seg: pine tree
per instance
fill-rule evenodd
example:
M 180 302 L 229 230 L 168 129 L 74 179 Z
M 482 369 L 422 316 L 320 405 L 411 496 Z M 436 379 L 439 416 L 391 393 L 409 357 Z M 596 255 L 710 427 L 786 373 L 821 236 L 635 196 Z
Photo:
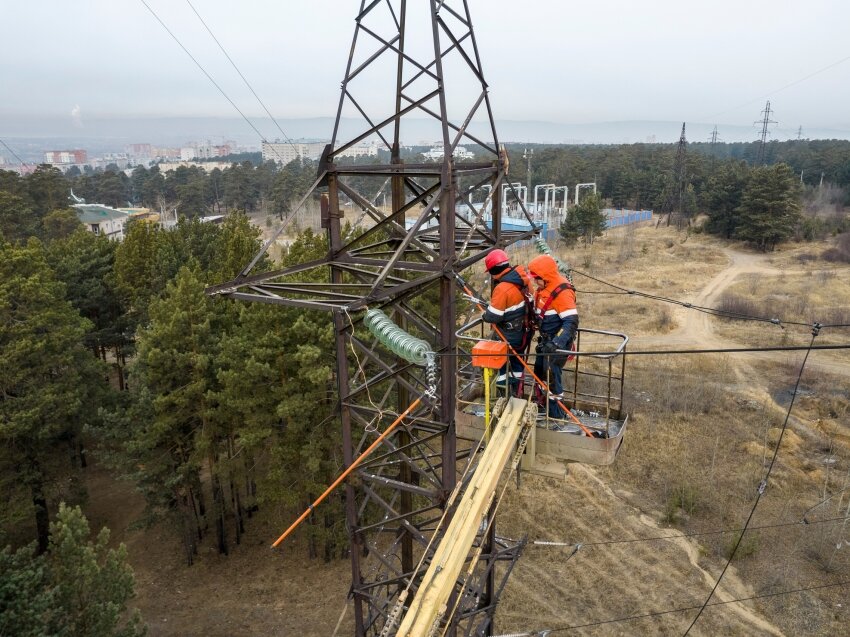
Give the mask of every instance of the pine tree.
M 131 348 L 134 328 L 127 320 L 126 311 L 118 292 L 113 271 L 117 243 L 102 236 L 97 236 L 85 231 L 80 231 L 64 239 L 52 242 L 47 249 L 48 259 L 53 269 L 66 286 L 67 299 L 77 308 L 81 315 L 92 323 L 92 330 L 86 335 L 86 344 L 96 356 L 105 358 L 107 349 L 113 352 L 118 373 L 120 390 L 124 388 L 123 377 L 124 358 Z
M 708 231 L 728 239 L 734 238 L 739 220 L 739 214 L 738 210 L 745 185 L 747 181 L 748 169 L 746 162 L 726 162 L 708 179 L 703 200 L 708 210 L 709 218 L 707 226 Z
M 592 244 L 594 238 L 602 234 L 606 227 L 606 219 L 602 209 L 602 199 L 598 194 L 594 193 L 584 197 L 577 206 L 570 209 L 565 220 L 560 229 L 560 234 L 567 242 L 574 242 L 577 238 L 582 237 L 587 245 Z
M 213 500 L 212 520 L 216 528 L 219 550 L 227 553 L 227 539 L 224 526 L 227 509 L 217 465 L 221 440 L 210 419 L 211 408 L 208 394 L 213 388 L 214 376 L 213 362 L 218 344 L 210 301 L 205 295 L 197 272 L 183 267 L 162 298 L 154 300 L 149 307 L 150 325 L 138 333 L 138 357 L 132 369 L 144 391 L 142 398 L 148 401 L 148 418 L 140 423 L 128 446 L 129 451 L 136 454 L 142 467 L 137 478 L 146 485 L 146 495 L 149 506 L 159 509 L 151 513 L 175 516 L 182 531 L 190 564 L 194 550 L 193 537 L 202 535 L 200 517 L 205 514 L 200 477 L 202 465 L 206 463 L 210 472 Z
M 26 177 L 25 181 L 35 215 L 39 222 L 51 211 L 65 208 L 69 205 L 70 189 L 70 184 L 59 169 L 47 164 L 39 165 L 33 174 Z
M 50 581 L 53 587 L 54 602 L 61 613 L 59 620 L 61 635 L 85 635 L 89 637 L 134 637 L 146 634 L 138 612 L 132 613 L 125 623 L 124 616 L 127 604 L 134 595 L 134 579 L 132 570 L 128 564 L 126 547 L 122 544 L 116 549 L 109 549 L 110 531 L 104 527 L 97 536 L 94 542 L 90 541 L 90 525 L 78 507 L 70 507 L 60 504 L 56 522 L 51 524 L 50 547 L 47 560 Z
M 13 553 L 9 547 L 0 552 L 0 635 L 15 635 L 21 637 L 41 637 L 47 635 L 59 637 L 141 637 L 146 632 L 137 610 L 127 616 L 127 604 L 134 595 L 134 580 L 132 571 L 127 563 L 127 551 L 123 544 L 116 549 L 109 549 L 109 529 L 103 528 L 93 543 L 90 539 L 90 526 L 78 507 L 69 507 L 61 503 L 56 521 L 50 524 L 50 544 L 48 554 L 36 555 L 32 544 Z
M 31 207 L 28 198 L 11 192 L 0 190 L 0 235 L 10 242 L 20 242 L 37 235 L 39 231 L 39 221 Z
M 764 251 L 771 250 L 779 243 L 789 238 L 800 218 L 799 182 L 786 164 L 777 164 L 772 166 L 759 167 L 752 170 L 741 198 L 741 203 L 738 209 L 740 219 L 735 234 L 736 238 L 751 242 Z
M 53 275 L 47 264 L 42 246 L 35 240 L 16 248 L 0 240 L 0 470 L 0 478 L 13 481 L 16 491 L 22 486 L 27 489 L 35 519 L 39 552 L 46 550 L 49 530 L 49 487 L 58 483 L 57 476 L 70 471 L 72 478 L 79 467 L 78 442 L 83 426 L 96 418 L 96 412 L 106 388 L 104 369 L 83 348 L 83 337 L 90 325 L 65 299 L 65 288 Z M 72 466 L 56 464 L 56 453 L 63 448 L 70 449 Z
M 9 545 L 0 552 L 0 635 L 15 635 L 19 637 L 39 637 L 50 634 L 51 619 L 56 611 L 55 592 L 49 585 L 45 558 L 35 555 L 35 545 L 33 544 L 13 552 Z

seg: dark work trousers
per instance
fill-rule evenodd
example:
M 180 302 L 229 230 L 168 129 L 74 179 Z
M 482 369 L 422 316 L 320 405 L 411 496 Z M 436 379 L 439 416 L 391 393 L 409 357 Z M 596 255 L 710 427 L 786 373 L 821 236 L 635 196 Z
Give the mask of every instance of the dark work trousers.
M 521 384 L 524 374 L 524 366 L 518 357 L 510 354 L 510 349 L 507 363 L 500 368 L 496 381 L 498 394 L 501 396 L 521 396 Z M 527 337 L 525 331 L 522 329 L 503 333 L 511 348 L 524 357 L 527 346 Z
M 562 379 L 564 366 L 566 363 L 566 355 L 546 355 L 538 354 L 535 359 L 534 370 L 535 375 L 542 381 L 548 383 L 549 391 L 549 395 L 546 399 L 545 397 L 548 415 L 553 418 L 564 419 L 567 415 L 557 402 L 559 401 L 563 402 L 563 384 Z

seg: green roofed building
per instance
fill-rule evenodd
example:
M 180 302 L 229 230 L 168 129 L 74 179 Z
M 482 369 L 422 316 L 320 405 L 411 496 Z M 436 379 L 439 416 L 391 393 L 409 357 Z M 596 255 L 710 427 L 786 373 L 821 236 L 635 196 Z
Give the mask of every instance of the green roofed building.
M 112 239 L 121 241 L 124 237 L 124 232 L 127 220 L 132 216 L 126 212 L 98 204 L 76 204 L 72 206 L 77 213 L 79 219 L 89 231 L 97 235 L 104 235 Z

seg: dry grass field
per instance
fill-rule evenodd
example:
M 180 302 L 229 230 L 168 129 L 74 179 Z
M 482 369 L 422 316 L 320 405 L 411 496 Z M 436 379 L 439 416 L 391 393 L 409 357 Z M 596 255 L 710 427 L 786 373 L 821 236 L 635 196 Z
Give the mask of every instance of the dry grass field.
M 498 512 L 499 535 L 582 544 L 582 548 L 528 544 L 509 580 L 496 616 L 496 634 L 562 628 L 557 634 L 600 635 L 681 635 L 712 588 L 748 516 L 776 447 L 804 351 L 773 354 L 631 356 L 627 365 L 626 402 L 631 424 L 616 464 L 606 468 L 572 465 L 562 481 L 523 473 L 519 488 L 511 478 Z M 691 635 L 839 635 L 848 633 L 850 596 L 846 587 L 824 588 L 771 597 L 775 593 L 850 580 L 850 527 L 835 518 L 850 517 L 850 353 L 811 353 L 769 483 L 714 601 L 758 597 L 752 600 L 708 607 Z M 578 271 L 629 289 L 712 307 L 732 294 L 782 318 L 804 321 L 842 315 L 850 305 L 850 268 L 797 257 L 818 250 L 811 245 L 762 256 L 707 237 L 650 226 L 613 230 L 588 248 L 554 249 L 574 267 L 582 327 L 626 332 L 631 351 L 809 343 L 809 328 L 717 319 L 682 307 L 625 294 L 582 275 Z M 94 472 L 90 510 L 93 526 L 106 523 L 113 527 L 115 541 L 127 541 L 138 579 L 138 603 L 154 635 L 331 635 L 352 633 L 351 612 L 341 619 L 350 577 L 349 562 L 308 561 L 298 538 L 283 552 L 269 552 L 268 544 L 294 515 L 291 511 L 263 511 L 250 522 L 246 542 L 225 559 L 206 552 L 191 569 L 182 566 L 173 539 L 161 529 L 143 532 L 125 530 L 135 515 L 118 511 L 141 509 L 126 486 Z M 823 331 L 817 342 L 849 342 L 850 331 Z M 535 253 L 528 246 L 514 252 L 515 261 L 527 262 Z M 662 612 L 655 616 L 616 622 L 610 620 Z
M 758 486 L 773 455 L 804 352 L 772 354 L 727 354 L 631 357 L 627 382 L 627 406 L 632 423 L 617 462 L 609 468 L 574 466 L 564 483 L 539 478 L 510 493 L 500 528 L 509 535 L 592 544 L 569 557 L 572 549 L 530 545 L 512 576 L 498 614 L 500 632 L 573 626 L 701 604 L 727 560 L 756 497 Z M 850 427 L 850 353 L 812 353 L 769 483 L 715 600 L 753 597 L 847 580 L 850 573 L 850 528 L 838 518 L 850 516 Z M 582 248 L 560 253 L 574 268 L 623 287 L 706 306 L 736 290 L 756 308 L 766 307 L 781 280 L 786 303 L 773 305 L 774 316 L 805 322 L 850 307 L 850 269 L 778 255 L 761 255 L 728 248 L 702 234 L 688 237 L 665 228 L 644 227 L 611 232 L 590 251 Z M 576 273 L 582 327 L 619 329 L 632 336 L 631 349 L 685 349 L 809 343 L 809 328 L 731 321 L 629 295 L 593 295 L 606 287 Z M 846 634 L 848 589 L 835 587 L 712 607 L 703 614 L 692 635 Z M 696 611 L 688 611 L 569 630 L 587 635 L 683 634 Z M 818 342 L 848 342 L 849 330 L 824 330 Z M 630 541 L 679 533 L 701 535 L 668 540 Z M 621 259 L 626 245 L 632 258 Z

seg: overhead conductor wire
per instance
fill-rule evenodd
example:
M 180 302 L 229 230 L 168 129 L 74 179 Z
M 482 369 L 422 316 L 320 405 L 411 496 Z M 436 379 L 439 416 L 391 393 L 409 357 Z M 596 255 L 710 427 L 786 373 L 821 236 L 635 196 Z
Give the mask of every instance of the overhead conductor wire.
M 655 617 L 697 609 L 701 606 L 695 605 L 669 609 L 661 611 L 655 611 L 598 621 L 557 627 L 549 629 L 522 633 L 515 633 L 516 637 L 543 637 L 550 634 L 635 620 Z M 772 593 L 767 593 L 751 596 L 711 602 L 708 607 L 719 606 L 753 600 L 776 597 L 802 592 L 840 587 L 850 585 L 850 579 L 837 582 L 789 589 Z
M 850 349 L 850 343 L 845 344 L 825 345 L 816 345 L 811 347 L 807 345 L 789 346 L 772 346 L 725 348 L 690 349 L 676 350 L 630 350 L 626 353 L 630 356 L 647 355 L 678 355 L 701 354 L 746 353 L 773 352 L 840 350 Z M 570 351 L 568 355 L 577 357 L 590 356 L 615 356 L 623 354 L 623 352 L 613 351 L 592 351 L 588 352 Z M 434 357 L 471 357 L 471 352 L 434 352 Z M 559 355 L 555 354 L 536 354 L 541 357 Z
M 298 154 L 297 149 L 292 141 L 286 134 L 269 110 L 240 70 L 207 24 L 200 15 L 190 0 L 185 0 L 230 63 L 261 106 L 280 132 L 283 137 Z
M 815 71 L 803 77 L 791 82 L 760 97 L 755 98 L 726 110 L 706 116 L 701 116 L 697 121 L 709 120 L 721 115 L 729 113 L 745 106 L 758 102 L 779 92 L 783 91 L 807 80 L 819 74 L 850 60 L 849 55 Z
M 749 320 L 759 322 L 765 322 L 780 326 L 784 324 L 810 327 L 812 323 L 788 321 L 773 317 L 762 317 L 745 314 L 737 312 L 731 312 L 715 308 L 695 305 L 689 302 L 674 299 L 651 294 L 637 290 L 626 288 L 610 282 L 603 280 L 581 271 L 573 269 L 575 273 L 602 284 L 609 286 L 626 294 L 643 297 L 653 300 L 661 301 L 706 313 L 713 315 L 743 320 Z
M 692 532 L 659 536 L 618 539 L 583 542 L 572 542 L 538 539 L 529 541 L 528 544 L 532 546 L 553 547 L 582 547 L 605 546 L 690 538 L 741 532 L 746 530 L 742 527 Z M 842 516 L 812 520 L 807 519 L 806 515 L 812 510 L 847 489 L 843 489 L 807 510 L 801 519 L 796 521 L 754 526 L 750 526 L 748 530 L 763 530 L 797 526 L 803 528 L 809 525 L 824 524 L 835 522 L 845 522 L 850 520 L 850 516 Z M 510 537 L 505 540 L 512 540 Z
M 700 617 L 702 613 L 708 605 L 722 580 L 737 551 L 753 517 L 761 497 L 765 491 L 783 439 L 798 391 L 802 376 L 810 351 L 809 349 L 804 356 L 781 430 L 771 460 L 764 477 L 758 486 L 756 497 L 748 517 L 721 572 L 708 596 L 682 637 L 687 636 Z M 819 335 L 820 324 L 815 324 L 812 329 L 810 345 L 814 344 L 815 338 Z
M 139 0 L 148 10 L 172 38 L 189 57 L 201 71 L 254 131 L 262 141 L 266 141 L 266 138 L 213 78 L 200 63 L 169 28 L 149 5 L 145 0 Z M 284 159 L 275 151 L 282 163 Z
M 327 171 L 322 171 L 289 214 L 279 225 L 252 260 L 238 275 L 237 280 L 246 276 L 266 253 L 271 246 L 294 218 L 310 195 L 325 177 Z M 266 141 L 265 137 L 197 60 L 160 18 L 145 0 L 139 0 L 217 89 L 256 133 L 262 141 Z M 236 69 L 249 88 L 267 112 L 268 110 L 251 87 L 203 20 L 201 18 L 202 23 Z M 280 127 L 276 120 L 272 117 L 275 124 L 290 144 L 292 143 Z M 284 158 L 277 152 L 274 146 L 270 146 L 272 150 L 284 164 Z M 196 15 L 200 18 L 199 14 L 195 11 Z
M 1 144 L 17 159 L 19 163 L 20 163 L 22 167 L 25 163 L 6 143 L 6 142 L 1 139 L 0 140 L 0 144 Z

